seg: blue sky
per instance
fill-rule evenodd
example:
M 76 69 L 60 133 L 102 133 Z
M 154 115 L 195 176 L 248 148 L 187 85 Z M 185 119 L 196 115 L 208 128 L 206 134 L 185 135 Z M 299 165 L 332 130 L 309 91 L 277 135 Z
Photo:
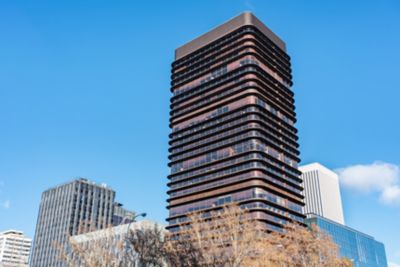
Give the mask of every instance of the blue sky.
M 21 229 L 33 237 L 41 191 L 75 177 L 86 177 L 99 182 L 106 182 L 117 191 L 117 199 L 133 210 L 148 212 L 149 218 L 162 222 L 166 216 L 166 193 L 169 91 L 169 76 L 175 48 L 245 10 L 252 11 L 287 43 L 288 51 L 292 58 L 302 162 L 306 163 L 318 161 L 332 169 L 340 169 L 344 174 L 342 192 L 347 225 L 374 236 L 385 243 L 389 261 L 400 264 L 400 174 L 399 169 L 400 131 L 398 102 L 400 98 L 399 82 L 400 60 L 400 2 L 395 0 L 379 1 L 312 1 L 220 0 L 176 1 L 11 1 L 0 1 L 0 230 L 11 228 Z M 387 172 L 384 181 L 376 170 L 376 166 Z M 352 183 L 354 175 L 359 183 Z

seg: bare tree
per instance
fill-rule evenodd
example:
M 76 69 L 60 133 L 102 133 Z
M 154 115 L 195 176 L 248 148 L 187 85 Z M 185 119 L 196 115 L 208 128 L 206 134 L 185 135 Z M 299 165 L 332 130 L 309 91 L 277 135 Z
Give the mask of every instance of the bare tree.
M 230 266 L 234 267 L 241 266 L 247 266 L 246 262 L 250 259 L 257 257 L 260 251 L 258 242 L 262 241 L 261 240 L 257 229 L 259 229 L 257 221 L 251 218 L 250 213 L 246 210 L 244 210 L 235 205 L 224 206 L 222 210 L 211 212 L 207 217 L 202 213 L 194 213 L 189 216 L 188 222 L 180 225 L 181 230 L 170 239 L 170 247 L 175 248 L 176 252 L 172 251 L 172 255 L 178 255 L 184 252 L 187 255 L 193 255 L 197 261 L 189 260 L 183 265 L 176 266 Z
M 268 267 L 272 266 L 277 267 L 344 267 L 351 266 L 349 260 L 339 258 L 338 248 L 328 235 L 313 226 L 311 230 L 302 225 L 289 222 L 282 233 L 276 232 L 268 232 L 260 225 L 258 221 L 252 218 L 250 212 L 235 205 L 229 205 L 218 211 L 213 212 L 205 216 L 200 212 L 191 214 L 187 223 L 180 224 L 181 229 L 170 242 L 171 254 L 178 256 L 185 253 L 185 264 L 181 265 L 175 262 L 171 266 L 207 267 L 220 266 L 238 267 L 239 266 Z M 194 262 L 187 259 L 188 255 L 198 260 Z
M 166 235 L 166 240 L 164 248 L 164 258 L 168 266 L 183 267 L 183 266 L 192 267 L 199 267 L 204 266 L 200 263 L 204 262 L 203 257 L 202 251 L 196 247 L 191 240 L 182 238 L 183 237 L 176 238 L 176 235 L 170 233 Z
M 263 245 L 264 253 L 262 253 L 263 257 L 259 262 L 264 262 L 265 265 L 259 264 L 256 266 L 299 267 L 343 267 L 352 266 L 348 260 L 339 257 L 339 253 L 336 244 L 332 241 L 331 237 L 313 225 L 311 230 L 299 224 L 291 223 L 286 225 L 284 230 L 284 234 L 275 232 L 268 234 L 267 241 Z
M 85 266 L 89 267 L 100 266 L 108 267 L 124 266 L 161 267 L 167 266 L 180 267 L 237 267 L 241 266 L 264 267 L 345 267 L 352 266 L 351 262 L 340 258 L 337 247 L 329 236 L 314 226 L 311 230 L 302 225 L 289 223 L 281 233 L 275 232 L 269 232 L 256 220 L 252 216 L 251 212 L 236 205 L 228 205 L 217 211 L 207 213 L 197 212 L 189 215 L 187 221 L 179 225 L 179 232 L 169 232 L 158 226 L 150 227 L 143 227 L 126 231 L 122 234 L 111 231 L 94 232 L 86 240 L 71 238 L 68 246 L 62 248 L 63 261 L 73 267 Z
M 124 255 L 123 256 L 124 241 L 110 229 L 90 233 L 86 236 L 75 237 L 73 236 L 68 238 L 68 242 L 65 244 L 56 246 L 59 252 L 60 260 L 66 264 L 66 266 L 75 267 L 94 267 L 125 266 L 126 261 Z
M 164 257 L 165 256 L 164 249 L 165 245 L 164 236 L 165 229 L 164 231 L 159 225 L 155 225 L 151 228 L 145 227 L 138 229 L 130 230 L 129 234 L 126 238 L 128 251 L 129 251 L 128 255 L 127 255 L 131 262 L 138 262 L 139 266 L 154 267 L 160 267 L 165 266 L 165 262 Z

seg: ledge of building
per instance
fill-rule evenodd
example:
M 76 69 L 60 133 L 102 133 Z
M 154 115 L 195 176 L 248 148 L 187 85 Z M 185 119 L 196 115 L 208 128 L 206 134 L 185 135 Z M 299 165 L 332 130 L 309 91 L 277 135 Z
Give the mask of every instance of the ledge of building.
M 286 52 L 286 46 L 284 42 L 255 16 L 250 12 L 244 12 L 223 24 L 204 34 L 191 41 L 180 47 L 175 50 L 175 60 L 181 59 L 183 57 L 210 43 L 231 32 L 243 26 L 248 25 L 254 26 L 260 30 L 264 34 L 281 49 Z

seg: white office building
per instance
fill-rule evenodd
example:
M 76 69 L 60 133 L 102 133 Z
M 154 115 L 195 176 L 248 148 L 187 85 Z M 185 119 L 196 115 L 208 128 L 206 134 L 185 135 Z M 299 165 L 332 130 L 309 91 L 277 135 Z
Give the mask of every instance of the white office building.
M 304 189 L 303 193 L 305 197 L 305 201 L 304 214 L 316 214 L 344 225 L 344 220 L 338 175 L 332 171 L 318 163 L 313 163 L 299 167 L 299 170 L 303 173 L 302 178 L 304 182 Z
M 31 239 L 24 236 L 23 232 L 14 230 L 9 230 L 0 233 L 0 267 L 20 267 L 29 266 L 29 257 L 32 241 Z

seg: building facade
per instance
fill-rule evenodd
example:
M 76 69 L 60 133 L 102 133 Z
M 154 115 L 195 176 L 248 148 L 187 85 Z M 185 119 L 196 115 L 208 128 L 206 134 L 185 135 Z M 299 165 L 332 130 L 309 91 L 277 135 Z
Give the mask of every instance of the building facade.
M 266 229 L 280 231 L 285 223 L 292 220 L 301 222 L 305 219 L 302 213 L 303 202 L 301 173 L 298 169 L 299 156 L 294 95 L 291 89 L 292 82 L 290 58 L 286 52 L 285 43 L 251 13 L 244 13 L 175 50 L 175 60 L 172 65 L 170 128 L 171 127 L 169 155 L 171 169 L 168 186 L 169 229 L 173 231 L 179 229 L 178 224 L 186 220 L 185 214 L 200 210 L 205 212 L 233 202 L 249 209 L 252 217 L 265 224 Z
M 318 163 L 311 163 L 313 164 L 304 165 L 299 168 L 302 173 L 302 178 L 304 182 L 304 192 L 305 199 L 304 214 L 316 214 L 344 225 L 344 219 L 338 175 L 329 169 Z
M 386 257 L 385 248 L 382 243 L 377 241 L 372 237 L 351 228 L 317 215 L 309 215 L 305 222 L 309 225 L 316 225 L 323 231 L 330 235 L 338 247 L 339 248 L 340 256 L 350 259 L 355 267 L 386 267 L 388 266 Z
M 69 236 L 109 227 L 112 223 L 113 211 L 114 207 L 115 191 L 105 185 L 98 185 L 86 179 L 83 178 L 49 189 L 42 194 L 33 247 L 30 265 L 32 267 L 42 267 L 65 266 L 59 259 L 60 250 L 56 247 L 63 247 Z
M 135 212 L 125 209 L 121 203 L 116 202 L 115 204 L 114 202 L 114 208 L 113 213 L 112 224 L 113 226 L 117 226 L 121 224 L 133 222 L 135 217 Z
M 9 230 L 0 233 L 0 267 L 21 267 L 28 266 L 29 261 L 29 257 L 32 241 L 29 237 L 24 236 L 23 232 L 14 230 Z

